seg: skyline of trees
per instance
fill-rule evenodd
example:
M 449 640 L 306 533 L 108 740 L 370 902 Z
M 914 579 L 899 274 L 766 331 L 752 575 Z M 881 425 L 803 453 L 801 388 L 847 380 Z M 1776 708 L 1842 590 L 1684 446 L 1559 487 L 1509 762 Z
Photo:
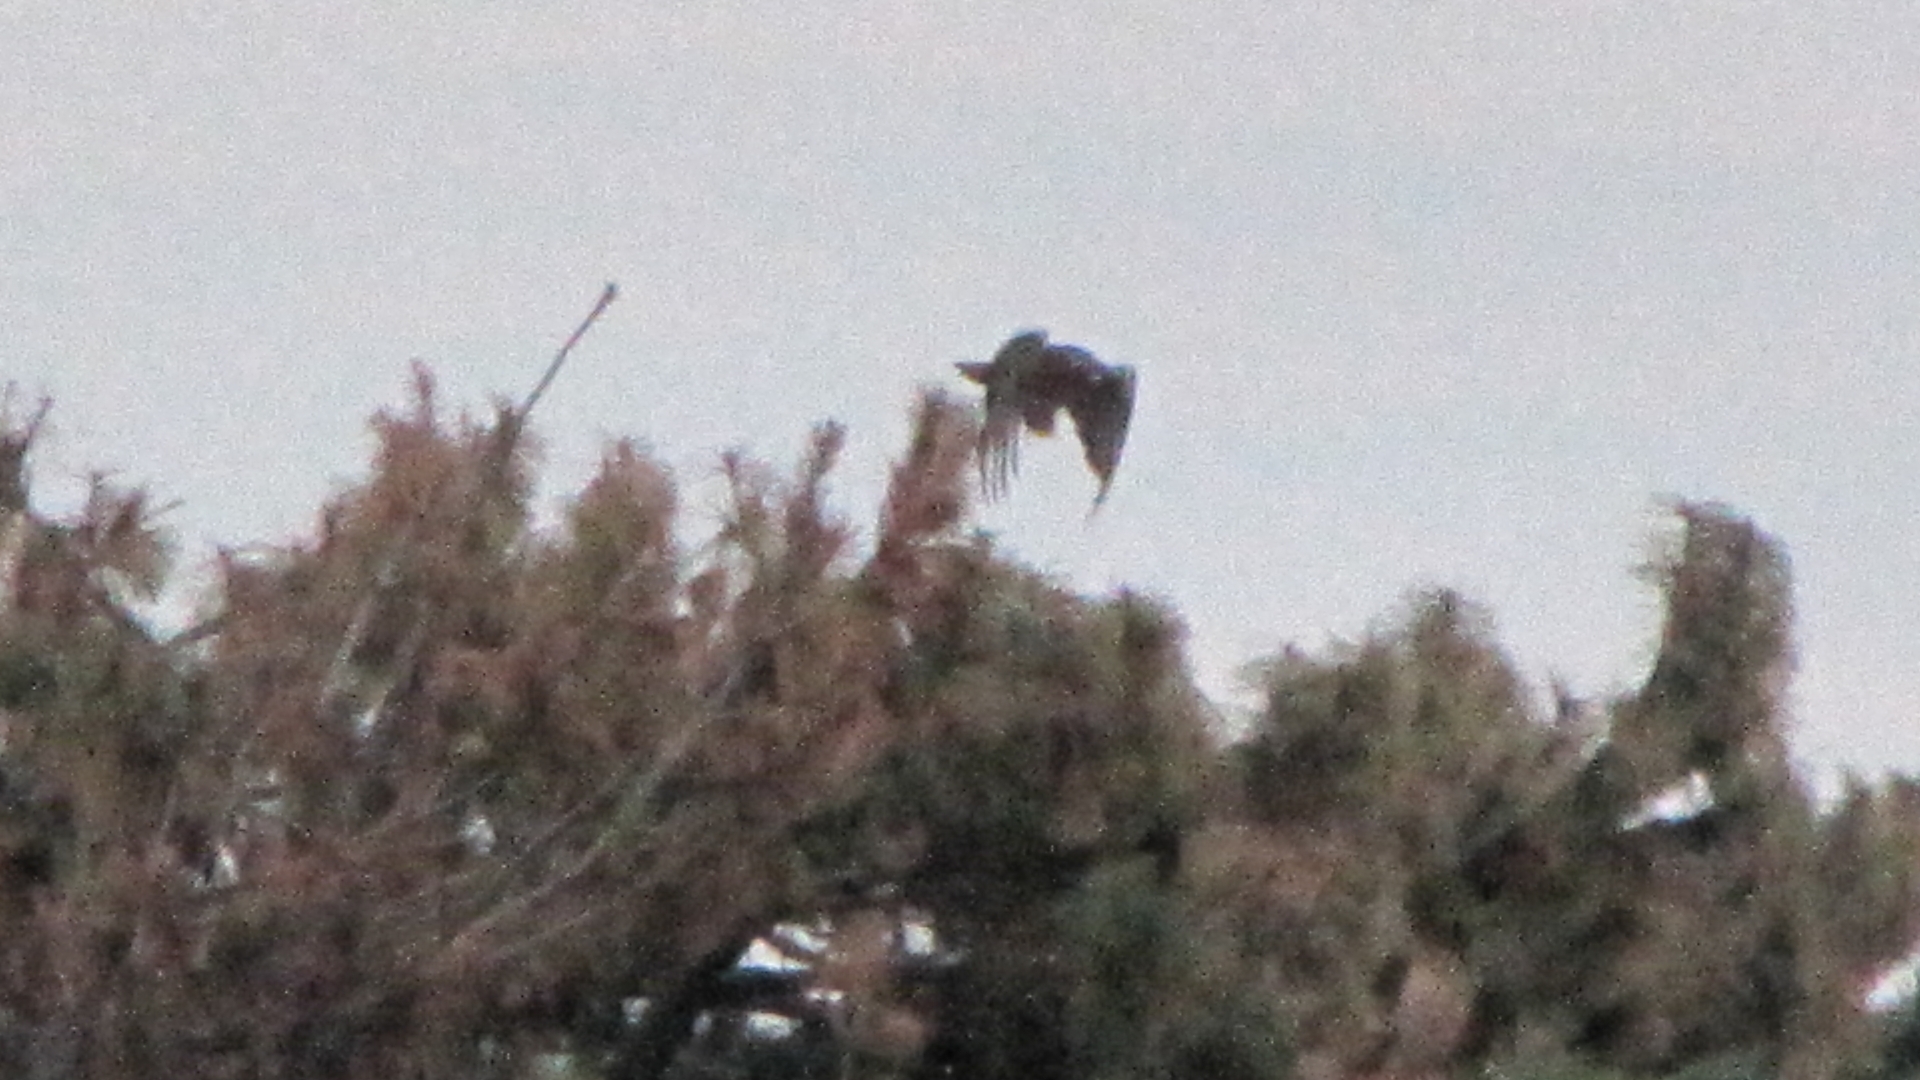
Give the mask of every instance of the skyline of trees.
M 26 470 L 43 411 L 0 432 L 0 1074 L 33 1077 L 530 1077 L 560 1065 L 579 1077 L 1233 1078 L 1658 1077 L 1874 1080 L 1916 1067 L 1914 1006 L 1888 1017 L 1865 1010 L 1861 991 L 1920 939 L 1920 785 L 1898 776 L 1821 807 L 1794 772 L 1784 746 L 1792 587 L 1778 543 L 1725 507 L 1678 504 L 1676 541 L 1649 570 L 1666 603 L 1655 665 L 1635 692 L 1542 710 L 1473 601 L 1446 589 L 1423 592 L 1362 641 L 1267 660 L 1252 730 L 1230 738 L 1193 680 L 1178 612 L 1136 592 L 1086 597 L 1009 560 L 968 523 L 977 419 L 941 394 L 924 397 L 864 551 L 827 491 L 844 432 L 824 423 L 790 473 L 728 454 L 729 506 L 714 536 L 686 541 L 673 477 L 633 441 L 614 442 L 557 527 L 534 527 L 524 408 L 446 418 L 423 369 L 408 408 L 380 412 L 369 475 L 325 503 L 309 538 L 222 554 L 218 606 L 192 634 L 157 640 L 129 609 L 166 586 L 169 555 L 145 494 L 96 477 L 85 507 L 61 519 L 35 513 Z M 781 971 L 741 964 L 755 948 L 784 941 L 804 962 Z M 1645 812 L 1675 789 L 1697 794 L 1684 815 Z

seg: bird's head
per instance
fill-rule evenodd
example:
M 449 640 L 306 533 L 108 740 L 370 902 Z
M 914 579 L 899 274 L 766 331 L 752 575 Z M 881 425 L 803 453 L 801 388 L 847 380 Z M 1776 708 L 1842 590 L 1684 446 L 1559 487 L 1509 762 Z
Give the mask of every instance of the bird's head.
M 1030 330 L 1015 334 L 998 349 L 991 362 L 962 361 L 956 363 L 956 368 L 968 379 L 982 386 L 990 385 L 997 376 L 1004 377 L 1010 374 L 1029 370 L 1046 351 L 1048 338 L 1046 331 Z
M 1018 333 L 1006 341 L 997 352 L 994 358 L 994 365 L 1009 364 L 1042 354 L 1048 348 L 1048 334 L 1043 330 L 1029 330 Z

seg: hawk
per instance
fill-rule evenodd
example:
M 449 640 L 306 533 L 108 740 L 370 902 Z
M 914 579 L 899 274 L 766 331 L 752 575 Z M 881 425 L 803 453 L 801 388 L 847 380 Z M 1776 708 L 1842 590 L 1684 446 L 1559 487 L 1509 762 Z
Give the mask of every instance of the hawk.
M 1086 349 L 1071 345 L 1049 343 L 1043 330 L 1017 333 L 1000 348 L 991 362 L 961 362 L 956 365 L 965 377 L 985 387 L 985 420 L 977 450 L 982 490 L 989 501 L 1005 496 L 1011 477 L 1018 473 L 1018 443 L 1022 425 L 1041 436 L 1052 435 L 1059 411 L 1064 408 L 1073 419 L 1089 468 L 1100 481 L 1094 508 L 1104 503 L 1125 442 L 1135 399 L 1136 373 L 1132 366 L 1104 364 Z

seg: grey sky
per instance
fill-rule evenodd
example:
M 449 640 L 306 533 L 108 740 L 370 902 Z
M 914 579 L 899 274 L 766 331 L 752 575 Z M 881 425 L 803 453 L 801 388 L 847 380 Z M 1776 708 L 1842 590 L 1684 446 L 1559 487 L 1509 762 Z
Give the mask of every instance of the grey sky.
M 427 359 L 454 405 L 522 392 L 607 279 L 625 292 L 541 408 L 552 494 L 577 487 L 607 435 L 642 435 L 698 490 L 730 444 L 787 465 L 812 421 L 834 416 L 852 428 L 840 505 L 867 521 L 916 389 L 1030 324 L 1142 369 L 1141 413 L 1109 507 L 1090 529 L 1081 520 L 1092 487 L 1070 442 L 1032 448 L 1012 501 L 981 516 L 1016 552 L 1093 590 L 1126 581 L 1169 597 L 1189 619 L 1209 682 L 1280 643 L 1356 635 L 1419 584 L 1451 583 L 1490 605 L 1523 666 L 1596 694 L 1630 687 L 1650 657 L 1658 610 L 1630 570 L 1647 556 L 1665 495 L 1725 500 L 1789 543 L 1801 607 L 1797 750 L 1820 766 L 1920 769 L 1920 561 L 1913 548 L 1920 442 L 1910 415 L 1920 387 L 1920 11 L 1896 3 L 1254 2 L 694 5 L 530 3 L 342 5 L 16 3 L 0 18 L 0 373 L 60 403 L 40 475 L 57 497 L 94 465 L 155 481 L 195 559 L 212 545 L 299 535 L 323 496 L 364 469 L 369 411 L 403 399 L 409 358 Z

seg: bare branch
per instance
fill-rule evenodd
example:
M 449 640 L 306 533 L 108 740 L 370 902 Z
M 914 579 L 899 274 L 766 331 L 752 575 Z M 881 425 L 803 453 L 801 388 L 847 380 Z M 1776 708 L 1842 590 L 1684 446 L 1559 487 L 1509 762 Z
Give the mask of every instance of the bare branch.
M 522 403 L 516 413 L 516 419 L 522 423 L 552 382 L 573 348 L 617 296 L 619 291 L 615 282 L 609 282 L 594 307 L 559 350 L 537 385 Z

